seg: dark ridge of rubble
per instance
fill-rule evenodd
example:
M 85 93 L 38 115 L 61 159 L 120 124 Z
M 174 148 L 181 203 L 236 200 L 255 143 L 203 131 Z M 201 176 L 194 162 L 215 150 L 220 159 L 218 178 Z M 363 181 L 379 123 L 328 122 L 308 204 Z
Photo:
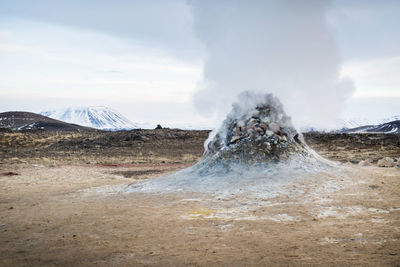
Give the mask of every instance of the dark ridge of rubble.
M 363 164 L 362 162 L 366 160 L 370 161 L 370 163 L 376 164 L 380 159 L 385 157 L 398 158 L 400 159 L 400 137 L 398 134 L 390 133 L 317 133 L 303 133 L 303 135 L 309 145 L 322 156 L 331 160 L 341 162 L 341 163 L 350 162 L 354 164 Z

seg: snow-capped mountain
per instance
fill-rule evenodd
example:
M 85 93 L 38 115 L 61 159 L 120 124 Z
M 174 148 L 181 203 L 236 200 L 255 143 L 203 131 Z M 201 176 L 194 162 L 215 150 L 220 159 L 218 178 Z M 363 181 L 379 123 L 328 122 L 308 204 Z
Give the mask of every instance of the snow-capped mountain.
M 349 129 L 344 130 L 343 132 L 352 133 L 369 133 L 367 132 L 376 133 L 389 133 L 400 134 L 400 120 L 397 120 L 389 122 L 378 125 L 368 125 L 355 128 Z
M 395 121 L 399 121 L 400 119 L 400 115 L 396 115 L 398 116 L 394 116 L 384 119 L 381 123 L 381 124 L 390 122 Z
M 390 117 L 380 120 L 372 120 L 368 118 L 358 118 L 347 120 L 345 120 L 341 121 L 342 128 L 345 129 L 357 128 L 358 127 L 370 125 L 379 125 L 390 122 L 400 120 L 400 115 L 395 116 Z
M 364 118 L 362 119 L 355 119 L 343 120 L 338 123 L 339 124 L 341 129 L 347 129 L 354 128 L 366 125 L 370 125 L 374 124 L 372 121 Z
M 66 122 L 80 125 L 94 128 L 104 130 L 109 130 L 113 131 L 120 130 L 127 130 L 131 129 L 138 128 L 138 126 L 130 121 L 119 113 L 109 108 L 101 106 L 95 106 L 93 107 L 68 108 L 61 110 L 42 111 L 40 114 L 48 117 Z
M 400 120 L 400 115 L 389 117 L 383 119 L 374 119 L 361 117 L 348 119 L 344 120 L 345 119 L 337 120 L 335 125 L 330 128 L 322 128 L 307 126 L 300 127 L 300 132 L 311 132 L 315 131 L 320 132 L 345 132 L 348 130 L 352 130 L 356 128 L 371 127 L 376 127 L 388 123 Z

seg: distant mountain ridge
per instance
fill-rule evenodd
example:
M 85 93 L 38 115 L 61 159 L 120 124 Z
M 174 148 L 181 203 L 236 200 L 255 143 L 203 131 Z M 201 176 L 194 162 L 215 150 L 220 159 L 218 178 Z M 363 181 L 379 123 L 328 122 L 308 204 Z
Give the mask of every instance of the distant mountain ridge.
M 362 126 L 354 128 L 342 130 L 342 132 L 351 133 L 375 133 L 373 132 L 380 133 L 389 133 L 400 134 L 400 120 L 396 120 L 394 121 L 393 121 L 377 125 L 370 125 Z
M 80 131 L 95 130 L 95 129 L 74 124 L 72 124 L 57 120 L 38 114 L 30 112 L 16 111 L 6 112 L 0 113 L 0 128 L 2 128 L 15 131 L 34 130 L 63 131 Z
M 343 120 L 341 121 L 342 127 L 342 129 L 348 129 L 355 128 L 363 126 L 372 125 L 379 125 L 390 122 L 400 120 L 400 115 L 395 115 L 397 116 L 392 116 L 379 121 L 375 120 L 371 120 L 367 118 L 359 118 L 355 119 Z
M 112 131 L 123 130 L 129 130 L 139 128 L 138 126 L 130 121 L 118 112 L 106 107 L 102 106 L 91 106 L 93 107 L 65 108 L 67 109 L 44 111 L 40 112 L 40 114 L 55 119 L 66 122 L 94 128 L 102 130 L 108 130 Z
M 323 128 L 308 126 L 299 127 L 301 132 L 353 132 L 355 129 L 366 130 L 365 126 L 366 127 L 371 127 L 371 131 L 376 128 L 378 132 L 385 132 L 383 131 L 378 131 L 378 126 L 389 123 L 395 122 L 400 120 L 400 115 L 395 115 L 397 116 L 393 116 L 380 120 L 374 120 L 367 118 L 355 118 L 344 120 L 336 120 L 336 127 Z M 394 128 L 396 127 L 394 124 L 392 132 L 395 132 Z M 385 127 L 381 129 L 386 129 Z

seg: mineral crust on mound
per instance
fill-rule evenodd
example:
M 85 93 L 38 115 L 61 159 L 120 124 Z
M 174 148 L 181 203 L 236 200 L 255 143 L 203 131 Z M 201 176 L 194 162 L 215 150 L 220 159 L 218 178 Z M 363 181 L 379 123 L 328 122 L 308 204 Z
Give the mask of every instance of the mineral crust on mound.
M 219 130 L 208 144 L 205 154 L 205 158 L 211 158 L 229 161 L 241 162 L 246 164 L 278 162 L 287 159 L 292 155 L 301 155 L 305 157 L 310 156 L 310 152 L 301 137 L 293 126 L 290 118 L 285 113 L 282 105 L 279 100 L 270 94 L 266 95 L 256 95 L 247 92 L 239 96 L 245 103 L 236 103 Z M 248 104 L 250 98 L 255 102 Z

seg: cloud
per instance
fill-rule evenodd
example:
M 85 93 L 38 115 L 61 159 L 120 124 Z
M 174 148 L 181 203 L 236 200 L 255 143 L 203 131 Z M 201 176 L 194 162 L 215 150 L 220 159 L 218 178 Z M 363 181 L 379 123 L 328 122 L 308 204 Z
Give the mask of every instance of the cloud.
M 201 55 L 201 47 L 196 40 L 192 31 L 192 17 L 185 0 L 170 0 L 166 1 L 156 0 L 137 1 L 133 0 L 116 0 L 111 2 L 107 0 L 73 0 L 63 1 L 41 0 L 16 0 L 12 1 L 0 0 L 0 21 L 12 18 L 35 21 L 44 23 L 94 31 L 123 38 L 144 45 L 164 50 L 177 57 L 184 59 L 198 59 Z
M 400 97 L 400 56 L 396 56 L 394 57 L 388 57 L 363 60 L 356 60 L 348 62 L 342 66 L 342 76 L 351 77 L 354 81 L 357 89 L 354 96 L 358 98 L 363 97 Z
M 3 97 L 7 95 L 12 96 L 20 95 L 65 97 L 68 103 L 68 97 L 82 98 L 113 99 L 127 99 L 149 101 L 168 100 L 172 102 L 178 102 L 189 101 L 201 72 L 200 64 L 190 62 L 183 62 L 169 54 L 152 47 L 143 46 L 114 36 L 84 29 L 78 29 L 57 25 L 52 25 L 26 20 L 13 19 L 0 23 L 0 30 L 9 32 L 2 36 L 0 48 L 0 67 L 2 71 L 0 75 L 0 93 Z

